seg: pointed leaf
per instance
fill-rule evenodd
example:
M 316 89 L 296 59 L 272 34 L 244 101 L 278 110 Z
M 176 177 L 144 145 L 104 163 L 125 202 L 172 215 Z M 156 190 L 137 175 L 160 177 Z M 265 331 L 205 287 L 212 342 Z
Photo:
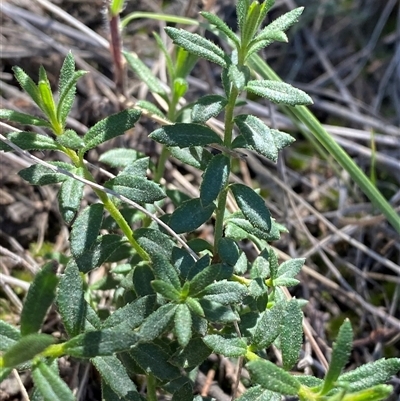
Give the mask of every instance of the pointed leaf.
M 352 347 L 353 339 L 353 332 L 350 321 L 347 318 L 340 327 L 336 343 L 334 344 L 333 349 L 331 360 L 328 371 L 325 376 L 323 390 L 322 388 L 321 394 L 323 395 L 327 393 L 334 387 L 335 383 L 349 359 Z
M 247 91 L 254 93 L 262 97 L 266 98 L 272 102 L 278 104 L 282 104 L 294 106 L 299 105 L 308 105 L 313 103 L 312 99 L 304 92 L 294 87 L 287 83 L 269 80 L 258 80 L 256 81 L 249 81 L 246 87 Z
M 148 374 L 151 374 L 160 380 L 172 380 L 181 376 L 180 370 L 169 362 L 170 355 L 159 346 L 152 343 L 140 343 L 131 349 L 130 354 L 141 368 Z
M 247 351 L 247 344 L 243 339 L 239 338 L 235 338 L 227 339 L 219 335 L 206 335 L 203 340 L 214 352 L 222 355 L 226 357 L 237 357 L 246 355 Z
M 30 125 L 39 126 L 50 128 L 52 126 L 51 125 L 48 121 L 38 117 L 33 116 L 23 113 L 12 110 L 4 109 L 0 109 L 0 118 L 3 119 L 15 122 L 26 125 Z
M 21 338 L 21 334 L 19 330 L 13 326 L 2 320 L 0 320 L 0 351 L 5 351 L 13 345 Z
M 22 170 L 18 173 L 21 177 L 33 185 L 47 185 L 65 181 L 68 177 L 61 173 L 57 173 L 47 167 L 43 166 L 39 164 L 35 164 L 31 166 Z M 50 164 L 60 167 L 69 171 L 74 169 L 72 166 L 66 163 L 58 162 L 50 162 Z
M 182 148 L 194 146 L 204 146 L 213 143 L 222 144 L 221 138 L 212 130 L 205 126 L 197 124 L 177 123 L 173 125 L 167 125 L 156 130 L 148 136 L 159 143 L 172 147 L 175 146 Z
M 162 95 L 166 95 L 166 92 L 164 88 L 162 83 L 144 63 L 135 55 L 128 52 L 123 51 L 123 54 L 127 61 L 129 65 L 142 82 L 146 84 L 152 93 L 153 92 Z
M 3 354 L 0 358 L 0 368 L 15 367 L 20 364 L 30 360 L 43 351 L 51 345 L 55 343 L 55 338 L 51 336 L 46 334 L 41 334 L 36 333 L 32 334 L 29 334 L 22 337 Z
M 278 150 L 275 145 L 274 139 L 270 129 L 265 125 L 263 121 L 256 117 L 251 115 L 240 115 L 235 118 L 235 122 L 244 138 L 245 138 L 247 142 L 256 152 L 274 162 L 276 162 L 278 158 Z
M 39 331 L 45 318 L 47 311 L 52 304 L 56 294 L 55 292 L 58 282 L 58 278 L 56 274 L 57 270 L 57 264 L 54 262 L 49 262 L 38 272 L 29 288 L 21 314 L 21 333 L 23 336 L 29 334 L 34 333 Z
M 206 299 L 201 299 L 199 302 L 204 312 L 204 316 L 209 322 L 226 324 L 227 323 L 231 323 L 235 321 L 239 321 L 240 319 L 239 315 L 233 311 L 231 306 L 226 306 L 221 304 L 217 302 L 210 301 Z
M 152 341 L 161 335 L 167 328 L 174 316 L 177 307 L 178 306 L 170 303 L 164 305 L 159 308 L 148 317 L 147 318 L 142 325 L 139 334 L 142 340 L 148 342 Z
M 84 209 L 79 215 L 73 225 L 70 237 L 71 251 L 74 257 L 78 257 L 89 250 L 95 242 L 99 234 L 99 232 L 103 219 L 103 204 L 92 204 Z
M 222 237 L 218 242 L 217 249 L 218 247 L 218 253 L 221 260 L 229 265 L 230 265 L 234 266 L 237 262 L 240 256 L 240 251 L 239 247 L 235 241 L 230 238 Z
M 14 75 L 21 87 L 32 99 L 41 109 L 41 104 L 42 104 L 39 91 L 37 86 L 31 78 L 19 67 L 14 66 L 12 69 L 14 73 Z
M 244 297 L 248 295 L 248 291 L 246 287 L 239 283 L 235 282 L 231 282 L 224 280 L 223 280 L 213 283 L 206 287 L 202 294 L 202 298 L 212 301 L 218 302 L 224 305 L 233 304 L 233 303 L 237 304 L 241 302 Z
M 261 386 L 255 386 L 247 389 L 245 393 L 240 396 L 237 400 L 238 401 L 281 401 L 282 398 L 280 394 L 273 392 L 272 391 L 263 389 Z
M 289 286 L 288 282 L 289 283 L 293 282 L 293 283 L 297 284 L 298 280 L 293 279 L 300 271 L 305 262 L 305 258 L 300 258 L 298 259 L 292 259 L 284 262 L 278 267 L 277 277 L 274 281 L 274 286 Z
M 210 119 L 210 118 L 215 117 L 222 111 L 228 102 L 226 98 L 222 96 L 216 95 L 207 95 L 198 99 L 194 105 L 192 111 L 192 122 L 197 123 L 204 123 Z
M 177 337 L 178 342 L 182 347 L 186 347 L 190 340 L 192 336 L 192 328 L 191 330 L 192 323 L 192 319 L 190 310 L 186 304 L 181 304 L 177 307 L 174 319 L 175 327 L 175 333 Z
M 140 228 L 135 231 L 134 236 L 137 241 L 142 248 L 151 256 L 159 254 L 163 255 L 169 259 L 173 248 L 175 244 L 170 238 L 170 237 L 158 230 L 147 228 Z
M 36 387 L 43 398 L 44 401 L 74 401 L 75 399 L 74 395 L 67 385 L 56 372 L 43 362 L 39 361 L 32 370 L 32 378 Z
M 261 196 L 257 194 L 254 190 L 242 184 L 232 184 L 230 188 L 240 209 L 254 227 L 266 232 L 269 232 L 271 228 L 271 219 L 269 210 L 266 206 L 264 201 Z
M 182 29 L 167 27 L 165 30 L 169 37 L 170 36 L 175 44 L 183 48 L 190 53 L 194 54 L 205 59 L 215 63 L 222 67 L 226 67 L 227 63 L 225 55 L 222 49 L 217 46 L 212 42 L 199 35 L 188 32 Z
M 74 131 L 70 129 L 66 129 L 61 135 L 57 136 L 57 141 L 60 145 L 71 149 L 78 150 L 82 149 L 85 145 L 83 139 Z
M 273 30 L 285 31 L 298 21 L 299 16 L 301 15 L 304 9 L 304 7 L 298 7 L 286 13 L 279 17 L 264 28 L 263 32 L 266 31 L 275 31 Z
M 249 371 L 252 381 L 257 384 L 261 385 L 262 388 L 284 395 L 297 395 L 300 388 L 300 384 L 295 377 L 291 375 L 271 362 L 266 360 L 259 359 L 247 363 L 246 366 Z
M 303 315 L 297 300 L 291 299 L 287 304 L 281 321 L 280 336 L 280 342 L 282 354 L 283 366 L 284 369 L 288 370 L 292 368 L 298 360 L 303 341 L 303 332 L 302 325 Z
M 180 299 L 181 295 L 179 291 L 171 284 L 167 282 L 165 282 L 161 280 L 154 280 L 151 284 L 153 288 L 158 294 L 162 295 L 166 299 L 178 302 Z
M 203 338 L 195 337 L 190 340 L 189 344 L 182 350 L 180 348 L 170 359 L 171 363 L 175 365 L 186 369 L 189 368 L 193 368 L 200 365 L 211 353 L 210 349 L 205 344 L 202 339 Z
M 85 150 L 91 149 L 106 141 L 123 134 L 128 130 L 132 128 L 138 120 L 140 116 L 141 112 L 133 109 L 129 109 L 110 116 L 100 121 L 90 128 L 83 138 L 85 145 Z
M 205 11 L 200 12 L 200 14 L 211 24 L 215 26 L 218 30 L 226 35 L 236 46 L 240 46 L 240 41 L 236 34 L 229 28 L 227 24 L 216 15 Z
M 65 269 L 64 273 L 61 277 L 57 295 L 57 302 L 58 310 L 61 316 L 64 327 L 69 336 L 73 337 L 81 333 L 84 329 L 87 304 L 84 298 L 84 291 L 82 278 L 78 269 L 74 261 L 70 260 Z
M 122 399 L 128 401 L 143 401 L 139 394 L 134 383 L 130 378 L 125 368 L 119 359 L 115 356 L 108 356 L 106 357 L 94 357 L 91 361 L 98 371 L 102 378 L 111 389 L 114 392 Z
M 233 267 L 225 264 L 214 264 L 209 266 L 204 269 L 193 278 L 190 282 L 190 288 L 189 292 L 191 296 L 195 296 L 209 285 L 215 281 L 217 281 L 230 278 L 233 273 Z
M 155 254 L 151 256 L 153 270 L 157 279 L 171 284 L 176 290 L 180 291 L 181 288 L 180 281 L 178 274 L 175 268 L 164 255 L 160 254 Z
M 206 207 L 216 200 L 219 194 L 225 186 L 228 180 L 230 171 L 230 161 L 228 157 L 223 154 L 218 155 L 214 156 L 205 171 L 203 175 L 203 180 L 200 186 L 200 197 L 202 205 Z
M 177 233 L 184 233 L 188 232 L 193 231 L 199 227 L 210 219 L 215 208 L 214 202 L 205 207 L 204 208 L 202 204 L 201 199 L 197 198 L 185 202 L 172 213 L 169 224 L 172 229 Z
M 170 148 L 171 155 L 184 163 L 201 170 L 205 170 L 212 158 L 213 157 L 211 153 L 203 147 L 199 146 L 195 146 L 193 147 L 184 148 L 174 147 Z
M 92 358 L 98 356 L 108 356 L 114 353 L 128 350 L 139 341 L 139 336 L 135 333 L 129 330 L 123 330 L 104 329 L 97 331 L 89 331 L 81 334 L 73 338 L 62 345 L 63 352 L 68 355 L 79 358 Z

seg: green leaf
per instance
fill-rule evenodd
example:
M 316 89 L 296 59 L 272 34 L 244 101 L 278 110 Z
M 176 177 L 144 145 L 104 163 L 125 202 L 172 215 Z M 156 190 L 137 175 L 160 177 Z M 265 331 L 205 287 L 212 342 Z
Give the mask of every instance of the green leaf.
M 169 224 L 172 230 L 179 234 L 188 232 L 193 231 L 209 220 L 211 217 L 215 208 L 214 202 L 204 207 L 202 203 L 200 198 L 196 198 L 185 202 L 172 213 Z
M 66 129 L 61 135 L 57 136 L 56 140 L 60 145 L 70 149 L 79 150 L 83 148 L 85 144 L 84 143 L 83 138 L 80 137 L 75 131 L 71 129 Z
M 88 72 L 80 70 L 73 73 L 72 77 L 60 91 L 59 100 L 57 107 L 57 119 L 64 127 L 68 116 L 72 108 L 75 97 L 76 89 L 76 84 L 79 79 Z
M 324 381 L 324 385 L 321 391 L 321 395 L 327 394 L 334 386 L 336 381 L 339 377 L 343 369 L 347 363 L 349 359 L 351 352 L 353 340 L 353 332 L 350 321 L 346 319 L 341 326 L 338 334 L 337 341 L 333 347 L 332 355 L 328 371 L 325 376 Z
M 243 339 L 239 338 L 235 338 L 227 339 L 219 335 L 206 335 L 203 340 L 207 346 L 209 346 L 215 353 L 220 354 L 226 357 L 237 357 L 246 355 L 247 351 L 247 344 Z
M 166 96 L 166 92 L 164 88 L 162 83 L 144 63 L 135 55 L 125 51 L 122 52 L 127 61 L 129 65 L 143 83 L 147 85 L 151 92 Z
M 294 106 L 299 105 L 306 105 L 313 104 L 312 99 L 304 92 L 294 87 L 287 83 L 269 80 L 257 80 L 255 81 L 249 81 L 246 87 L 247 91 L 254 93 L 262 97 L 266 98 L 272 102 L 278 104 L 282 104 Z
M 74 401 L 75 399 L 74 395 L 67 385 L 55 371 L 45 363 L 41 361 L 38 361 L 32 370 L 32 378 L 35 385 L 39 392 L 42 396 L 44 401 Z
M 21 338 L 21 334 L 20 331 L 13 326 L 9 324 L 2 320 L 0 320 L 0 351 L 5 351 L 13 345 Z
M 91 361 L 98 371 L 104 381 L 110 388 L 114 392 L 122 399 L 125 401 L 142 401 L 142 399 L 137 391 L 136 386 L 130 378 L 125 368 L 116 356 L 110 356 L 106 357 L 94 357 Z
M 276 162 L 278 158 L 278 150 L 275 144 L 271 130 L 265 125 L 263 121 L 256 117 L 251 115 L 240 115 L 235 118 L 235 122 L 244 138 L 245 138 L 247 142 L 256 152 L 270 160 Z
M 215 117 L 223 110 L 227 103 L 227 99 L 225 97 L 217 95 L 207 95 L 198 99 L 194 105 L 192 111 L 191 117 L 193 123 L 204 123 L 210 119 L 210 118 Z
M 154 312 L 145 320 L 140 329 L 139 333 L 141 340 L 149 342 L 154 340 L 166 330 L 174 315 L 177 307 L 177 305 L 169 303 L 164 305 L 159 308 Z
M 249 0 L 238 0 L 236 7 L 236 12 L 238 21 L 238 25 L 241 32 L 244 28 L 244 26 L 246 19 L 248 10 L 250 5 Z
M 164 234 L 160 231 L 155 229 L 145 228 L 139 228 L 134 233 L 135 240 L 136 239 L 141 247 L 151 256 L 159 254 L 163 255 L 168 258 L 170 258 L 172 251 L 173 247 L 175 246 L 174 242 L 170 238 L 170 237 Z
M 270 271 L 269 258 L 269 252 L 267 248 L 266 248 L 262 250 L 253 263 L 251 270 L 251 278 L 256 279 L 254 278 L 259 278 L 264 279 L 270 276 L 271 275 Z
M 400 358 L 393 358 L 385 359 L 383 358 L 379 360 L 371 363 L 365 364 L 352 371 L 340 375 L 337 380 L 337 384 L 343 384 L 351 391 L 358 391 L 386 382 L 394 375 L 400 372 Z
M 206 346 L 202 339 L 203 338 L 195 337 L 190 340 L 188 344 L 183 350 L 180 349 L 170 358 L 170 362 L 177 366 L 181 367 L 186 369 L 193 368 L 200 365 L 211 353 L 211 352 L 208 346 Z
M 197 299 L 191 297 L 187 297 L 185 301 L 186 304 L 190 309 L 193 313 L 200 317 L 204 317 L 204 311 L 201 305 Z
M 39 331 L 45 318 L 47 311 L 52 304 L 56 295 L 55 291 L 58 283 L 58 278 L 56 274 L 57 270 L 57 264 L 54 262 L 49 262 L 43 266 L 41 270 L 37 273 L 32 283 L 29 288 L 23 307 L 21 314 L 21 333 L 23 336 L 34 333 Z
M 79 257 L 90 249 L 94 244 L 99 234 L 99 232 L 103 219 L 103 210 L 104 208 L 102 204 L 92 204 L 84 209 L 79 215 L 73 224 L 70 236 L 71 252 L 74 257 Z
M 186 164 L 204 171 L 213 157 L 211 153 L 203 147 L 199 146 L 194 147 L 183 148 L 175 147 L 171 147 L 170 150 L 172 156 Z
M 107 181 L 104 185 L 106 187 L 112 189 L 116 192 L 138 203 L 153 203 L 164 198 L 166 196 L 160 186 L 154 182 L 141 177 L 124 174 Z
M 265 310 L 257 324 L 251 343 L 252 347 L 256 350 L 260 350 L 269 347 L 275 340 L 278 336 L 280 332 L 280 326 L 285 308 L 285 303 L 277 303 L 270 309 Z
M 305 258 L 300 258 L 298 259 L 293 259 L 283 262 L 279 267 L 277 273 L 277 277 L 273 282 L 275 286 L 285 286 L 294 285 L 300 282 L 294 278 L 300 271 L 305 262 Z
M 231 66 L 230 64 L 228 71 L 228 75 L 232 84 L 237 90 L 242 91 L 245 87 L 250 77 L 250 71 L 247 66 L 240 66 L 233 64 Z
M 258 52 L 259 50 L 263 49 L 268 46 L 275 41 L 284 42 L 288 42 L 287 36 L 284 32 L 280 31 L 272 31 L 267 33 L 264 40 L 264 35 L 261 35 L 261 33 L 254 38 L 249 44 L 246 56 L 245 57 L 245 61 L 254 53 Z
M 62 184 L 58 193 L 58 198 L 59 210 L 63 218 L 67 224 L 71 223 L 79 209 L 81 204 L 81 201 L 83 197 L 84 183 L 73 178 L 67 178 Z M 79 175 L 83 174 L 82 171 Z
M 167 282 L 165 282 L 161 280 L 154 280 L 151 284 L 154 290 L 165 298 L 169 300 L 172 300 L 178 302 L 180 299 L 181 295 L 179 291 L 171 284 Z
M 51 336 L 46 334 L 41 334 L 36 333 L 32 334 L 29 334 L 22 337 L 5 352 L 0 358 L 0 368 L 14 367 L 32 359 L 38 354 L 40 353 L 55 342 L 55 338 Z
M 99 158 L 99 161 L 108 165 L 112 167 L 126 167 L 139 158 L 139 152 L 133 149 L 127 148 L 115 148 L 107 151 L 101 154 Z
M 201 294 L 203 299 L 218 302 L 225 305 L 236 303 L 240 303 L 244 297 L 248 295 L 248 291 L 246 287 L 239 283 L 235 282 L 231 282 L 224 280 L 222 280 L 211 284 L 204 289 Z
M 175 333 L 177 337 L 178 343 L 183 347 L 187 346 L 192 336 L 192 330 L 191 328 L 192 324 L 192 320 L 191 313 L 189 307 L 185 304 L 180 304 L 177 308 L 175 314 L 174 320 L 175 326 Z
M 223 280 L 224 279 L 228 279 L 232 276 L 233 272 L 233 267 L 225 264 L 214 264 L 209 266 L 204 269 L 193 278 L 190 282 L 190 288 L 189 292 L 191 296 L 195 296 L 203 290 L 209 285 L 215 281 Z
M 73 337 L 81 333 L 84 329 L 87 306 L 84 295 L 83 281 L 77 266 L 75 262 L 71 259 L 65 269 L 64 273 L 61 277 L 57 295 L 57 302 L 58 310 L 61 316 L 64 327 L 69 336 Z
M 348 394 L 344 396 L 341 400 L 346 401 L 383 401 L 388 399 L 393 392 L 393 386 L 389 385 L 385 385 L 381 384 L 383 385 L 378 385 L 368 389 L 355 393 Z
M 130 350 L 130 354 L 141 368 L 148 374 L 151 374 L 160 380 L 172 380 L 181 376 L 180 370 L 169 362 L 170 355 L 158 345 L 151 343 L 139 343 Z
M 139 108 L 145 111 L 145 114 L 149 113 L 160 117 L 164 119 L 166 119 L 165 115 L 156 105 L 149 101 L 145 100 L 138 100 L 135 105 L 136 108 Z
M 124 306 L 118 309 L 107 318 L 102 324 L 102 328 L 118 328 L 118 330 L 123 330 L 125 331 L 132 330 L 140 326 L 146 317 L 147 318 L 154 310 L 156 297 L 153 295 L 146 295 L 148 296 L 143 296 Z
M 38 117 L 19 112 L 12 110 L 4 109 L 0 109 L 0 118 L 3 119 L 15 122 L 26 125 L 30 125 L 39 126 L 50 128 L 52 126 L 51 125 L 48 121 Z
M 62 347 L 64 353 L 71 356 L 79 358 L 92 358 L 98 356 L 108 356 L 114 353 L 128 350 L 139 341 L 139 336 L 135 333 L 129 330 L 124 330 L 104 329 L 97 331 L 89 331 L 81 334 L 64 343 Z
M 271 391 L 263 389 L 261 386 L 255 386 L 247 389 L 245 393 L 238 398 L 237 401 L 281 401 L 281 395 Z
M 225 323 L 223 324 L 229 323 L 240 320 L 238 314 L 234 312 L 230 306 L 226 306 L 221 304 L 217 302 L 210 301 L 206 299 L 200 299 L 199 302 L 204 312 L 204 315 L 207 320 L 214 323 Z
M 31 166 L 22 170 L 18 173 L 21 177 L 33 185 L 46 185 L 53 184 L 65 181 L 68 177 L 61 173 L 57 173 L 47 167 L 43 166 L 39 164 L 35 164 Z M 57 162 L 50 162 L 49 164 L 55 165 L 56 167 L 60 167 L 64 169 L 69 170 L 73 169 L 73 167 L 67 163 Z
M 152 262 L 152 266 L 157 279 L 171 284 L 176 290 L 180 291 L 181 287 L 179 277 L 177 272 L 175 268 L 164 255 L 160 254 L 153 254 L 151 258 Z
M 190 382 L 186 382 L 176 391 L 173 394 L 171 401 L 193 401 L 193 390 L 192 386 Z
M 230 238 L 224 237 L 218 241 L 218 243 L 217 247 L 219 256 L 223 262 L 233 266 L 236 264 L 239 259 L 240 255 L 240 251 L 239 247 L 235 241 Z
M 59 87 L 59 95 L 64 91 L 65 91 L 68 86 L 69 81 L 73 78 L 75 71 L 75 63 L 74 58 L 71 51 L 69 51 L 64 60 L 63 63 L 60 73 L 58 85 Z
M 240 209 L 253 226 L 265 232 L 269 232 L 271 228 L 271 220 L 270 213 L 264 202 L 263 198 L 259 195 L 252 189 L 242 184 L 231 184 L 230 188 Z
M 286 13 L 279 17 L 268 25 L 267 26 L 267 27 L 263 29 L 262 33 L 266 33 L 277 30 L 280 31 L 285 31 L 298 21 L 299 16 L 301 15 L 304 9 L 304 7 L 298 7 Z
M 200 12 L 200 14 L 211 24 L 215 26 L 218 30 L 227 36 L 236 46 L 237 48 L 240 44 L 240 41 L 236 34 L 229 28 L 227 24 L 216 15 L 205 11 Z
M 175 44 L 183 48 L 190 53 L 203 58 L 221 66 L 223 68 L 227 66 L 226 56 L 223 50 L 217 46 L 212 42 L 199 35 L 188 32 L 184 30 L 170 27 L 166 27 L 165 30 L 169 37 L 170 36 L 174 43 Z
M 235 264 L 234 267 L 234 273 L 237 274 L 243 274 L 248 270 L 249 264 L 245 253 L 243 252 L 242 252 L 239 257 L 239 258 Z M 231 264 L 226 261 L 222 255 L 221 257 L 222 259 L 225 263 L 229 264 Z
M 92 270 L 98 267 L 106 261 L 111 259 L 123 246 L 123 245 L 127 243 L 127 240 L 118 235 L 111 234 L 107 235 L 107 234 L 98 237 L 92 247 L 84 252 L 80 256 L 75 257 L 75 261 L 79 269 L 83 273 L 87 273 Z M 123 259 L 127 257 L 126 253 L 119 258 L 114 261 Z M 130 253 L 130 247 L 129 250 Z
M 148 295 L 154 294 L 154 291 L 151 285 L 151 281 L 155 278 L 152 270 L 147 263 L 145 264 L 137 265 L 134 270 L 132 279 L 133 283 L 134 289 L 137 295 L 142 297 Z
M 164 126 L 152 132 L 149 137 L 162 144 L 172 147 L 177 146 L 181 148 L 196 146 L 203 146 L 214 143 L 222 144 L 221 138 L 211 129 L 205 126 L 197 124 L 176 123 L 176 124 Z
M 202 182 L 200 186 L 200 197 L 202 205 L 206 207 L 216 200 L 219 194 L 225 186 L 228 180 L 230 171 L 230 161 L 228 157 L 221 153 L 213 157 L 209 164 L 204 173 Z
M 41 109 L 42 107 L 42 103 L 38 87 L 37 86 L 34 82 L 20 67 L 15 66 L 11 68 L 13 69 L 14 75 L 21 87 L 32 99 Z
M 295 377 L 291 375 L 271 362 L 266 360 L 259 359 L 247 363 L 246 366 L 249 371 L 251 378 L 254 383 L 258 384 L 263 388 L 284 395 L 297 395 L 300 388 L 300 384 Z
M 84 150 L 86 151 L 95 147 L 102 143 L 115 137 L 124 134 L 127 130 L 131 129 L 140 118 L 140 111 L 129 109 L 110 116 L 100 121 L 90 128 L 88 132 L 84 135 L 83 140 L 85 144 Z
M 281 321 L 280 334 L 280 342 L 282 354 L 283 366 L 284 369 L 288 370 L 292 368 L 298 360 L 303 342 L 303 334 L 302 325 L 303 315 L 297 300 L 291 299 L 287 304 Z

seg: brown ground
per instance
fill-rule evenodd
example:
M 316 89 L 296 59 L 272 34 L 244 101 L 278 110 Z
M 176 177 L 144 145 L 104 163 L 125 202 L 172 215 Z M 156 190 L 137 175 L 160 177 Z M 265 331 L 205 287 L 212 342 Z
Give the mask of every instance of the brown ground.
M 381 214 L 374 209 L 362 193 L 332 161 L 321 157 L 297 131 L 293 123 L 277 109 L 273 108 L 273 122 L 279 128 L 290 132 L 299 139 L 284 155 L 276 167 L 252 155 L 237 168 L 236 175 L 246 182 L 262 187 L 268 196 L 267 203 L 274 217 L 288 227 L 291 233 L 275 244 L 283 257 L 307 257 L 307 266 L 300 275 L 301 283 L 291 294 L 310 300 L 305 312 L 323 353 L 329 359 L 331 343 L 344 317 L 351 318 L 355 333 L 351 367 L 383 357 L 400 357 L 400 238 Z M 282 78 L 307 91 L 314 99 L 312 110 L 331 133 L 368 175 L 375 174 L 377 186 L 396 209 L 400 210 L 400 63 L 400 33 L 399 6 L 396 1 L 378 1 L 328 2 L 305 0 L 296 4 L 307 6 L 300 23 L 289 34 L 289 44 L 272 45 L 263 54 Z M 28 98 L 21 91 L 12 75 L 11 67 L 17 64 L 36 80 L 39 64 L 44 64 L 54 87 L 65 52 L 72 48 L 79 68 L 92 71 L 79 84 L 76 104 L 71 115 L 70 125 L 79 133 L 119 108 L 109 50 L 71 24 L 76 19 L 103 37 L 108 37 L 106 19 L 102 11 L 102 1 L 56 0 L 53 4 L 70 15 L 69 20 L 63 19 L 56 11 L 47 9 L 44 1 L 13 0 L 3 2 L 0 16 L 1 52 L 1 107 L 36 113 Z M 68 248 L 68 231 L 58 214 L 55 187 L 31 187 L 16 174 L 28 162 L 21 155 L 0 153 L 0 318 L 18 325 L 18 312 L 27 287 L 13 283 L 12 277 L 29 282 L 48 251 L 66 252 Z M 233 25 L 235 20 L 232 1 L 172 1 L 162 9 L 160 0 L 129 2 L 124 14 L 137 10 L 159 11 L 196 17 L 199 8 L 208 6 Z M 151 34 L 152 30 L 159 31 L 159 22 L 139 19 L 130 24 L 124 35 L 124 45 L 150 63 L 155 60 L 156 50 Z M 232 362 L 215 360 L 218 371 L 209 370 L 199 375 L 199 390 L 213 382 L 208 392 L 219 400 L 229 399 L 222 391 L 234 375 Z M 158 147 L 146 137 L 157 124 L 144 119 L 132 136 L 117 140 L 114 145 L 138 148 L 157 161 Z M 212 92 L 218 85 L 219 78 L 208 63 L 200 63 L 193 72 L 189 98 Z M 179 168 L 169 162 L 166 174 L 167 181 L 179 188 L 196 191 L 200 177 L 198 172 Z M 64 361 L 61 371 L 72 388 L 78 388 L 86 367 Z M 14 378 L 0 384 L 0 399 L 9 400 L 23 399 Z M 302 368 L 321 376 L 320 362 L 306 344 Z M 89 371 L 86 393 L 85 400 L 98 400 L 99 395 L 93 372 Z M 273 19 L 294 5 L 294 0 L 278 1 L 271 14 Z M 249 104 L 249 110 L 271 123 L 270 108 Z M 128 87 L 137 98 L 148 96 L 131 75 Z M 51 313 L 47 323 L 51 331 L 59 330 L 56 313 Z M 89 155 L 89 160 L 94 163 L 107 146 Z M 47 160 L 56 156 L 35 152 L 36 156 Z M 400 378 L 392 382 L 400 395 Z M 22 375 L 23 382 L 29 387 L 29 376 Z M 9 132 L 1 125 L 1 133 Z M 312 368 L 306 363 L 310 357 Z M 88 189 L 87 200 L 92 198 Z

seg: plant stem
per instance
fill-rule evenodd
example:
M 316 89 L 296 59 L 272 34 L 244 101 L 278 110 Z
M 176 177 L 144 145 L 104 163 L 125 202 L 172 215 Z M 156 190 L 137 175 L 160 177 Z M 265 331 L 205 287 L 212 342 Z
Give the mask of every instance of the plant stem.
M 148 374 L 147 377 L 147 400 L 150 401 L 157 401 L 156 388 L 156 381 L 155 377 L 151 374 Z
M 154 182 L 159 183 L 161 179 L 163 176 L 165 169 L 165 165 L 168 158 L 170 154 L 170 152 L 167 147 L 163 146 L 160 156 L 155 173 L 154 178 Z
M 231 91 L 229 96 L 228 103 L 225 109 L 225 119 L 224 142 L 224 146 L 230 149 L 232 140 L 233 132 L 234 120 L 233 122 L 234 114 L 234 109 L 235 105 L 239 92 L 236 88 L 232 87 Z M 224 216 L 226 207 L 226 203 L 228 192 L 228 185 L 227 184 L 223 190 L 220 193 L 218 197 L 214 235 L 214 252 L 218 254 L 218 248 L 217 246 L 219 241 L 223 235 L 223 228 Z M 228 158 L 232 161 L 232 157 L 227 153 L 225 153 Z

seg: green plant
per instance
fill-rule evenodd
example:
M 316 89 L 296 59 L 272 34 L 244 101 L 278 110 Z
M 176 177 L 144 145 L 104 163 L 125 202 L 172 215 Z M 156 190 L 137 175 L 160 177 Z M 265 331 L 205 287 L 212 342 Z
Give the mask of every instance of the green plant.
M 242 154 L 236 149 L 249 149 L 275 162 L 280 150 L 295 140 L 286 133 L 267 127 L 257 116 L 235 113 L 240 93 L 249 92 L 286 106 L 302 106 L 312 102 L 307 94 L 283 82 L 253 79 L 248 63 L 257 52 L 274 41 L 287 41 L 285 32 L 300 16 L 302 7 L 287 13 L 262 29 L 261 25 L 274 1 L 239 0 L 237 6 L 239 37 L 215 15 L 203 11 L 202 15 L 234 48 L 228 55 L 212 42 L 199 35 L 169 27 L 165 30 L 178 47 L 172 57 L 158 36 L 156 40 L 166 59 L 169 88 L 165 87 L 137 57 L 124 53 L 128 63 L 154 94 L 160 96 L 169 107 L 165 114 L 152 103 L 143 102 L 100 121 L 81 137 L 65 126 L 74 99 L 76 82 L 85 72 L 77 71 L 71 53 L 66 58 L 60 73 L 58 103 L 54 99 L 45 70 L 40 68 L 38 85 L 17 66 L 14 70 L 17 80 L 41 110 L 44 119 L 8 110 L 0 110 L 0 117 L 21 123 L 44 127 L 52 132 L 52 137 L 30 132 L 13 132 L 2 138 L 1 150 L 52 150 L 64 153 L 72 162 L 41 162 L 21 171 L 20 175 L 33 185 L 60 184 L 58 198 L 60 213 L 68 225 L 72 223 L 70 239 L 71 255 L 60 278 L 53 262 L 45 264 L 32 283 L 24 303 L 19 329 L 0 320 L 1 378 L 6 378 L 13 368 L 31 369 L 34 385 L 32 400 L 74 400 L 73 394 L 59 376 L 56 359 L 65 356 L 91 361 L 101 376 L 103 400 L 157 400 L 157 392 L 172 394 L 172 400 L 201 400 L 200 396 L 193 397 L 191 374 L 212 352 L 244 362 L 253 384 L 239 400 L 280 400 L 282 395 L 298 396 L 302 400 L 383 400 L 393 391 L 385 382 L 400 370 L 400 358 L 381 360 L 342 374 L 349 357 L 353 338 L 350 322 L 346 320 L 341 327 L 325 377 L 295 376 L 289 372 L 298 360 L 303 341 L 302 310 L 305 301 L 290 298 L 285 288 L 298 284 L 296 277 L 305 262 L 296 258 L 279 264 L 277 256 L 268 243 L 278 239 L 285 229 L 272 218 L 261 196 L 253 189 L 229 180 L 232 160 Z M 139 119 L 142 112 L 153 115 L 165 124 L 149 135 L 164 147 L 152 181 L 147 178 L 149 158 L 132 149 L 113 149 L 101 155 L 101 161 L 122 171 L 102 185 L 97 184 L 84 158 L 86 152 L 132 128 Z M 224 96 L 208 95 L 181 109 L 177 104 L 188 88 L 186 79 L 198 56 L 221 66 Z M 203 171 L 199 198 L 190 198 L 176 190 L 166 190 L 159 185 L 166 159 L 171 154 L 180 161 Z M 94 289 L 104 288 L 109 283 L 98 283 L 93 287 L 87 285 L 84 275 L 104 264 L 112 264 L 117 309 L 108 317 L 100 320 Z M 39 333 L 48 309 L 55 302 L 66 332 L 62 341 L 56 343 L 52 336 Z M 187 243 L 178 235 L 192 232 L 211 219 L 215 222 L 213 243 L 197 238 Z M 84 184 L 91 186 L 100 201 L 80 210 Z M 238 244 L 243 240 L 252 241 L 261 253 L 254 261 L 249 260 Z M 158 219 L 152 211 L 168 198 L 176 206 L 174 211 Z M 223 112 L 225 125 L 222 137 L 205 123 Z M 264 350 L 272 345 L 278 349 L 282 358 L 282 367 L 268 360 Z M 138 392 L 134 379 L 138 374 L 146 377 L 146 397 Z M 228 195 L 237 202 L 238 211 L 227 210 Z M 212 154 L 205 146 L 220 149 L 220 153 Z M 114 14 L 122 7 L 120 2 L 111 9 Z M 133 231 L 133 222 L 142 225 Z M 239 134 L 233 137 L 235 125 Z

